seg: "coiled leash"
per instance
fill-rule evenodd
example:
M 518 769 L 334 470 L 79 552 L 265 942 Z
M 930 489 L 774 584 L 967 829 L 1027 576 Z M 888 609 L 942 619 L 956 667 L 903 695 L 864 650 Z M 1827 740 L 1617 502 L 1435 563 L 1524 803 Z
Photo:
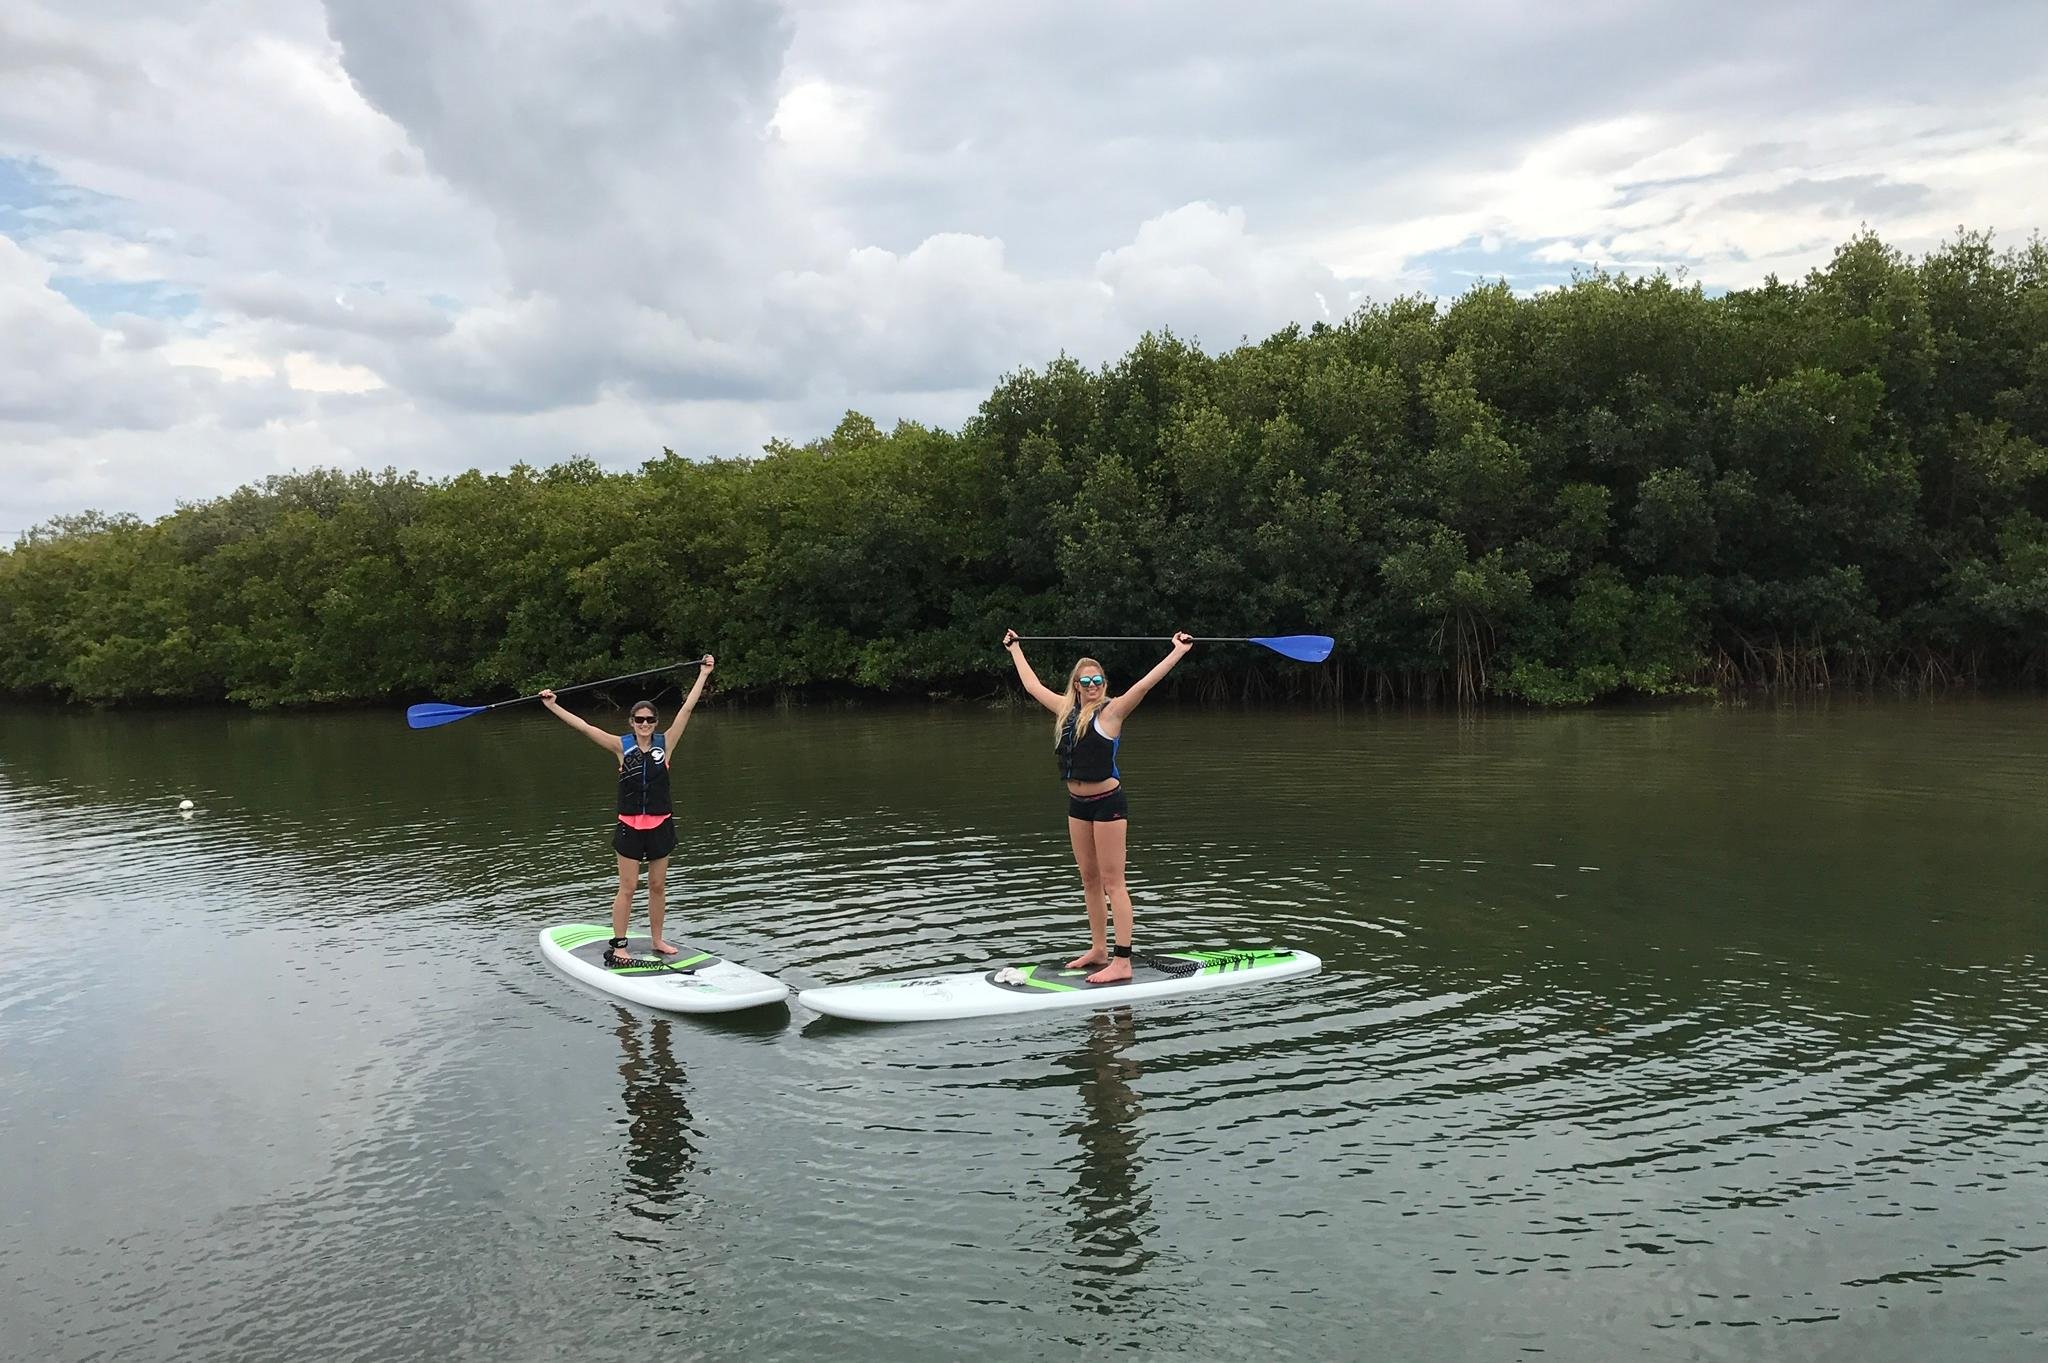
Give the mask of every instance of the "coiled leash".
M 608 948 L 602 958 L 603 965 L 609 970 L 617 970 L 657 965 L 666 970 L 687 975 L 695 973 L 695 966 L 681 966 L 672 964 L 663 958 L 658 951 L 650 958 L 629 957 L 622 954 L 630 939 L 624 937 L 613 937 L 608 940 Z

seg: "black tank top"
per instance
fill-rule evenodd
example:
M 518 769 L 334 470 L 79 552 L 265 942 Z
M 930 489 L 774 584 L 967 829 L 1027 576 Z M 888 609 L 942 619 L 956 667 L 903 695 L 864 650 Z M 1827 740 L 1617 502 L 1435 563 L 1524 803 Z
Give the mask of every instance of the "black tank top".
M 630 734 L 622 736 L 622 763 L 619 775 L 618 814 L 672 814 L 670 775 L 664 735 L 657 732 L 652 738 L 653 749 L 643 752 Z
M 1096 728 L 1092 717 L 1084 732 L 1076 734 L 1080 711 L 1078 707 L 1066 717 L 1056 749 L 1061 778 L 1070 781 L 1096 782 L 1121 777 L 1115 760 L 1120 740 L 1107 737 Z

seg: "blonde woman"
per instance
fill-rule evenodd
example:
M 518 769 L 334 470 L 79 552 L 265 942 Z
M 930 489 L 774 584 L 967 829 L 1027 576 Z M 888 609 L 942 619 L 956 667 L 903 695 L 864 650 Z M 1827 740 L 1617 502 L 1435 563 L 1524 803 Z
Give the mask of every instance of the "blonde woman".
M 1176 631 L 1169 654 L 1121 695 L 1110 696 L 1105 669 L 1093 658 L 1081 658 L 1070 672 L 1063 695 L 1043 685 L 1027 661 L 1016 631 L 1006 630 L 1003 640 L 1027 693 L 1054 714 L 1055 751 L 1069 795 L 1068 828 L 1083 886 L 1092 940 L 1089 950 L 1069 963 L 1068 968 L 1100 967 L 1086 978 L 1091 985 L 1128 981 L 1132 976 L 1133 912 L 1126 884 L 1127 801 L 1115 760 L 1125 719 L 1193 646 L 1192 636 Z M 1116 932 L 1113 946 L 1107 938 L 1112 916 Z

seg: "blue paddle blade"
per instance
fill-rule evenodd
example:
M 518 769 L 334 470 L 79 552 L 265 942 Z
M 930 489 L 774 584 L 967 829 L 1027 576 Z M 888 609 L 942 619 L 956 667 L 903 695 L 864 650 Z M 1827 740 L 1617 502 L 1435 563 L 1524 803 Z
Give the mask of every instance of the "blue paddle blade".
M 487 707 L 468 707 L 435 702 L 410 705 L 406 714 L 408 725 L 414 729 L 431 728 L 451 723 L 481 712 Z
M 1295 660 L 1312 663 L 1320 663 L 1328 657 L 1335 645 L 1331 636 L 1311 635 L 1296 635 L 1267 638 L 1255 638 L 1250 641 Z

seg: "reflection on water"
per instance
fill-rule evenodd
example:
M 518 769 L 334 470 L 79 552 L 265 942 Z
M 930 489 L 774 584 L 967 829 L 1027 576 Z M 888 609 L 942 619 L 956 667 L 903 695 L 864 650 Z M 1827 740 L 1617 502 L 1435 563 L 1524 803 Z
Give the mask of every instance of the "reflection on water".
M 1267 990 L 1092 1012 L 901 1028 L 852 1028 L 773 1008 L 723 1019 L 663 1018 L 573 985 L 538 960 L 542 924 L 602 916 L 611 894 L 609 780 L 544 717 L 507 714 L 415 733 L 393 715 L 265 716 L 0 710 L 0 1358 L 338 1356 L 1019 1359 L 1125 1350 L 1141 1357 L 2033 1360 L 2043 1356 L 2048 1184 L 2047 727 L 2035 702 L 1981 704 L 1431 716 L 1149 710 L 1122 759 L 1141 801 L 1132 875 L 1149 946 L 1296 945 L 1323 956 L 1324 973 Z M 798 985 L 1033 958 L 1072 946 L 1077 921 L 1059 785 L 1044 774 L 1042 729 L 1022 711 L 700 711 L 671 877 L 675 930 Z
M 1086 1043 L 1070 1062 L 1077 1068 L 1082 1110 L 1079 1119 L 1066 1129 L 1079 1145 L 1067 1205 L 1076 1256 L 1067 1264 L 1075 1276 L 1081 1308 L 1113 1315 L 1126 1301 L 1118 1281 L 1141 1273 L 1153 1255 L 1144 1245 L 1151 1204 L 1140 1181 L 1137 1155 L 1142 1141 L 1139 1100 L 1132 1086 L 1142 1077 L 1142 1068 L 1129 1054 L 1137 1039 L 1137 1024 L 1130 1008 L 1115 1008 L 1091 1014 L 1085 1021 Z
M 670 1030 L 677 1025 L 667 1018 L 642 1014 L 620 1007 L 616 1034 L 622 1047 L 619 1071 L 623 1087 L 622 1102 L 628 1117 L 625 1191 L 629 1210 L 652 1221 L 668 1222 L 683 1214 L 678 1202 L 695 1153 L 695 1134 L 685 1096 L 685 1074 L 675 1054 Z

